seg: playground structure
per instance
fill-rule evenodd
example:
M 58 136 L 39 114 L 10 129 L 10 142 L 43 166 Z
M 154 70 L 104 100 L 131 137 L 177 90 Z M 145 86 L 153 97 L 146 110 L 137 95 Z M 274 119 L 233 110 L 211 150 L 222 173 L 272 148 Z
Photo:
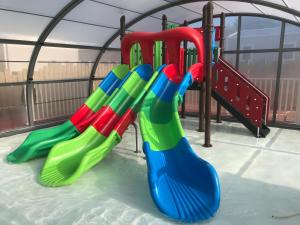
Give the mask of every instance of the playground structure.
M 210 147 L 210 100 L 212 96 L 238 119 L 258 137 L 264 136 L 268 134 L 267 121 L 269 98 L 242 75 L 221 58 L 224 33 L 224 27 L 214 28 L 212 22 L 212 6 L 209 2 L 204 9 L 203 29 L 197 29 L 182 27 L 155 33 L 146 33 L 138 32 L 124 35 L 124 26 L 121 30 L 122 46 L 122 63 L 111 71 L 87 100 L 68 121 L 57 127 L 32 132 L 21 146 L 7 157 L 8 161 L 17 163 L 40 157 L 48 156 L 41 174 L 41 184 L 48 186 L 59 186 L 71 184 L 79 178 L 82 174 L 101 161 L 121 140 L 124 133 L 129 125 L 133 123 L 138 113 L 140 113 L 140 126 L 143 139 L 143 147 L 147 162 L 150 192 L 154 202 L 163 213 L 174 219 L 190 222 L 208 219 L 215 215 L 219 207 L 220 201 L 220 188 L 217 174 L 212 165 L 198 157 L 194 152 L 186 139 L 179 119 L 178 108 L 179 103 L 184 103 L 184 92 L 195 82 L 201 85 L 202 103 L 204 103 L 204 90 L 203 85 L 205 81 L 205 107 L 201 108 L 199 122 L 201 130 L 204 123 L 203 119 L 205 113 L 205 147 Z M 140 46 L 143 64 L 129 69 L 132 46 L 138 42 Z M 162 48 L 162 65 L 153 70 L 153 46 L 156 41 L 163 41 Z M 197 62 L 192 65 L 187 65 L 186 53 L 188 40 L 195 45 L 197 52 Z M 221 49 L 220 56 L 216 53 L 213 39 L 220 40 Z M 121 20 L 121 25 L 124 24 L 124 16 Z M 184 49 L 181 48 L 181 42 L 184 42 Z M 191 171 L 197 171 L 194 175 Z M 159 64 L 157 59 L 155 65 Z

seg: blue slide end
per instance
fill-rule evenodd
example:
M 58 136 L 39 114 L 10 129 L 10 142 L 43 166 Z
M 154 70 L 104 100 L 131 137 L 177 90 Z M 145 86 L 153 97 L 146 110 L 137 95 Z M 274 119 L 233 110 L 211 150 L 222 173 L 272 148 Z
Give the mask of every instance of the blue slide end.
M 148 174 L 148 179 L 151 195 L 156 205 L 162 213 L 173 219 L 179 220 L 185 222 L 192 222 L 209 219 L 215 215 L 219 207 L 220 201 L 220 188 L 218 176 L 213 166 L 196 155 L 185 137 L 183 137 L 176 147 L 168 150 L 158 151 L 153 151 L 150 147 L 149 143 L 145 142 L 143 148 L 147 158 Z

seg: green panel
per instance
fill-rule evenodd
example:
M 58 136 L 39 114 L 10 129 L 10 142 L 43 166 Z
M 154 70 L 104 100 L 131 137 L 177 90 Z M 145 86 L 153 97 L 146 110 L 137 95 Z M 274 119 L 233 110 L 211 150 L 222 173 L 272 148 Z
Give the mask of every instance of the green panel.
M 120 116 L 122 116 L 134 101 L 134 98 L 129 95 L 124 89 L 120 89 L 120 90 L 116 95 L 114 99 L 109 103 L 109 105 L 113 110 L 115 112 Z
M 129 66 L 126 64 L 123 64 L 119 65 L 113 68 L 112 71 L 121 81 L 126 75 L 129 71 Z
M 82 158 L 89 150 L 94 148 L 98 146 L 105 141 L 106 137 L 102 135 L 91 125 L 86 131 L 79 136 L 73 139 L 68 141 L 62 142 L 54 146 L 51 150 L 44 166 L 41 173 L 40 180 L 41 184 L 48 186 L 59 186 L 63 185 L 63 181 L 69 177 L 76 171 L 79 164 Z
M 141 78 L 137 73 L 134 73 L 132 79 L 129 80 L 124 84 L 122 89 L 126 90 L 126 91 L 131 97 L 135 98 L 139 95 L 141 91 L 144 87 L 146 85 L 146 81 Z
M 142 131 L 143 141 L 148 142 L 149 142 L 151 149 L 157 151 L 167 150 L 172 148 L 175 147 L 180 140 L 184 135 L 184 132 L 180 125 L 178 127 L 178 121 L 180 124 L 179 118 L 175 115 L 177 114 L 178 116 L 178 113 L 172 113 L 171 118 L 171 120 L 167 123 L 163 124 L 159 124 L 153 123 L 154 122 L 148 120 L 148 116 L 144 111 L 144 107 L 143 110 L 140 114 L 140 124 L 142 127 Z M 171 132 L 163 132 L 165 131 L 173 131 Z
M 102 105 L 103 107 L 103 102 L 105 102 L 109 97 L 102 89 L 98 87 L 91 95 L 86 101 L 85 103 L 93 112 L 97 112 Z
M 61 141 L 67 140 L 72 138 L 78 135 L 79 133 L 75 127 L 70 120 L 69 120 L 64 123 L 58 126 L 32 131 L 27 137 L 23 143 L 14 151 L 7 155 L 7 159 L 9 162 L 18 163 L 24 162 L 33 159 L 41 157 L 47 156 L 50 149 L 53 145 Z

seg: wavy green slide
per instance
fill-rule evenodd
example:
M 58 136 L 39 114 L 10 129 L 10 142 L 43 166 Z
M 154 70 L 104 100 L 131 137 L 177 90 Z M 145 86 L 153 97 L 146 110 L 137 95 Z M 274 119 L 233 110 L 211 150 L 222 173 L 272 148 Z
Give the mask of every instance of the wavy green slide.
M 130 74 L 128 65 L 118 65 L 109 72 L 105 78 L 99 85 L 98 87 L 72 117 L 64 123 L 58 126 L 50 128 L 37 130 L 30 133 L 23 143 L 14 151 L 7 155 L 7 161 L 14 163 L 21 163 L 35 158 L 47 156 L 50 149 L 57 143 L 74 138 L 84 131 L 97 116 L 99 109 L 114 96 L 118 89 L 120 87 Z
M 110 101 L 101 108 L 97 117 L 91 125 L 79 136 L 71 140 L 62 142 L 54 146 L 51 150 L 41 173 L 40 181 L 43 185 L 50 186 L 59 186 L 71 184 L 81 176 L 86 171 L 95 165 L 109 153 L 115 145 L 119 143 L 123 134 L 127 128 L 134 120 L 144 97 L 159 73 L 159 70 L 153 74 L 151 65 L 144 64 L 136 67 L 126 81 Z

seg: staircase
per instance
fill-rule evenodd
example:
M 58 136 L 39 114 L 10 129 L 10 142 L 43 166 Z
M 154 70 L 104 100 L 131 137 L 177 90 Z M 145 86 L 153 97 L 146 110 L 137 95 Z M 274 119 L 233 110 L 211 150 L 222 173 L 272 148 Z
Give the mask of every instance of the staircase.
M 212 78 L 212 96 L 228 111 L 242 123 L 257 137 L 265 137 L 271 131 L 267 126 L 268 117 L 269 109 L 269 97 L 248 80 L 248 79 L 239 72 L 233 68 L 230 64 L 220 57 L 217 62 L 214 66 L 214 75 Z

